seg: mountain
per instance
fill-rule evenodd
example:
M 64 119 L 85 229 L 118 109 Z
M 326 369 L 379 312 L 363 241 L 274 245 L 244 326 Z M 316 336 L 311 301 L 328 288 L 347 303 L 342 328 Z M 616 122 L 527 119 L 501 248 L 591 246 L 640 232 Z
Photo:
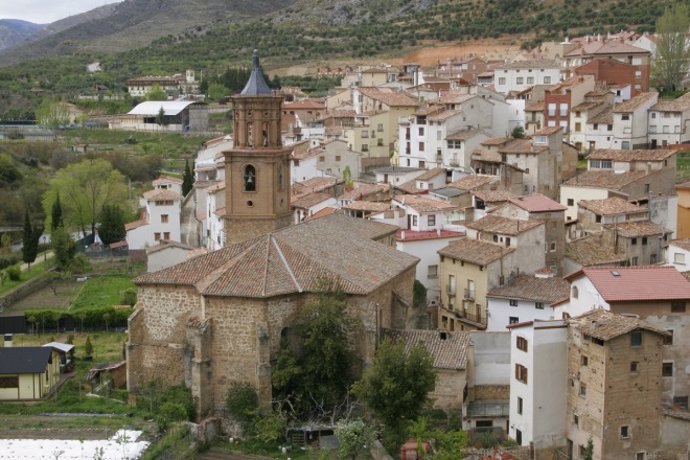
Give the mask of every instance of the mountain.
M 35 35 L 46 26 L 25 21 L 12 19 L 0 19 L 0 51 L 4 50 L 26 41 Z
M 296 0 L 125 0 L 120 3 L 108 5 L 86 13 L 51 24 L 42 36 L 34 41 L 7 51 L 1 54 L 0 65 L 4 66 L 35 58 L 84 52 L 113 53 L 146 46 L 154 39 L 171 35 L 184 34 L 187 38 L 203 34 L 206 28 L 216 23 L 241 21 L 260 16 L 290 5 Z

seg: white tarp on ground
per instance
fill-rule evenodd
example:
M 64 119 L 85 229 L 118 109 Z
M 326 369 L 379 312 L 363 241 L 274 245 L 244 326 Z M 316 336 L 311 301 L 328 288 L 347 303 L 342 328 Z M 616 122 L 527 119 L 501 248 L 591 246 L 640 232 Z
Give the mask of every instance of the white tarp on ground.
M 0 459 L 21 460 L 82 460 L 98 458 L 104 460 L 137 460 L 151 443 L 144 441 L 136 441 L 142 435 L 142 431 L 119 430 L 112 438 L 105 440 L 83 440 L 23 439 L 0 439 Z

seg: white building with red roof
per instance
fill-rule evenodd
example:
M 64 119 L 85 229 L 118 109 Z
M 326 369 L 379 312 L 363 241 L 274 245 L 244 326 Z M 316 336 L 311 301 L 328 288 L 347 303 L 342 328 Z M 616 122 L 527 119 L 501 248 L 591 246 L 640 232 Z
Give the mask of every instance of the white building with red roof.
M 141 200 L 142 208 L 140 212 L 140 219 L 125 225 L 127 243 L 130 251 L 141 251 L 157 244 L 163 240 L 181 242 L 181 204 L 182 198 L 181 194 L 173 190 L 173 185 L 177 185 L 175 180 L 163 178 L 154 181 L 154 189 L 144 193 Z

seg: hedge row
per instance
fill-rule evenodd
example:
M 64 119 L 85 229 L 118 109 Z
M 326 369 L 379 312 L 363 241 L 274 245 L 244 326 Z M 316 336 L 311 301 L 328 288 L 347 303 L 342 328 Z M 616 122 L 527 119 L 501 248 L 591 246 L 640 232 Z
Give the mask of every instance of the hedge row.
M 72 312 L 48 309 L 44 310 L 34 310 L 25 313 L 26 320 L 29 325 L 33 325 L 37 328 L 47 327 L 51 328 L 59 325 L 64 328 L 67 322 L 74 324 L 74 328 L 104 329 L 118 327 L 127 327 L 127 320 L 133 310 L 108 307 L 99 307 L 95 308 L 85 308 Z

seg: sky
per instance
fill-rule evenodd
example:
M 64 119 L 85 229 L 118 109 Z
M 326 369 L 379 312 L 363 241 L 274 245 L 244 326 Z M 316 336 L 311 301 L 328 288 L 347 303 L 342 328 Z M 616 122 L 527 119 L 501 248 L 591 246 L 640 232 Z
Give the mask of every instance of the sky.
M 0 19 L 19 19 L 35 23 L 46 24 L 111 3 L 116 3 L 122 0 L 0 0 Z

